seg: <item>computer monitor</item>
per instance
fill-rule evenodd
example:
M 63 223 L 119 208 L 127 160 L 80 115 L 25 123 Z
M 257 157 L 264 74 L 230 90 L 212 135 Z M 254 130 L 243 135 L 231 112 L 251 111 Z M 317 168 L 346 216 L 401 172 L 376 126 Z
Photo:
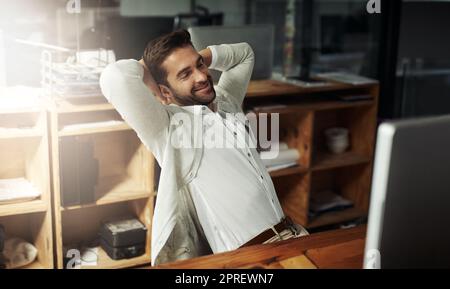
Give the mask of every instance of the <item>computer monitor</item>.
M 450 115 L 444 116 L 400 121 L 381 124 L 378 130 L 373 178 L 364 263 L 364 268 L 450 268 Z
M 142 56 L 147 43 L 151 40 L 162 35 L 172 32 L 174 27 L 174 17 L 124 17 L 117 16 L 106 19 L 105 28 L 108 41 L 107 48 L 114 50 L 117 59 L 126 59 L 131 58 L 138 59 Z
M 271 78 L 272 74 L 274 47 L 274 29 L 273 25 L 264 25 L 228 26 L 212 26 L 192 27 L 188 29 L 191 35 L 191 39 L 194 46 L 197 50 L 203 49 L 210 45 L 237 43 L 242 42 L 247 42 L 252 46 L 255 56 L 255 63 L 252 75 L 252 79 L 267 79 Z M 213 73 L 213 78 L 216 83 L 221 73 Z

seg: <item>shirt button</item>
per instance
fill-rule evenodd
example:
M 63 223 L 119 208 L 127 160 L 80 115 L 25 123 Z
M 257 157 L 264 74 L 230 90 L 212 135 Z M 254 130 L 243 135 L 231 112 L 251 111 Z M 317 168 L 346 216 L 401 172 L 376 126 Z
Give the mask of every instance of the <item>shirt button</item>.
M 237 132 L 233 132 L 234 135 L 237 136 Z
M 249 156 L 247 157 L 251 157 L 251 154 L 250 153 L 246 154 Z
M 202 110 L 206 110 L 206 106 L 202 106 Z
M 264 179 L 262 175 L 260 176 L 262 180 L 263 179 Z

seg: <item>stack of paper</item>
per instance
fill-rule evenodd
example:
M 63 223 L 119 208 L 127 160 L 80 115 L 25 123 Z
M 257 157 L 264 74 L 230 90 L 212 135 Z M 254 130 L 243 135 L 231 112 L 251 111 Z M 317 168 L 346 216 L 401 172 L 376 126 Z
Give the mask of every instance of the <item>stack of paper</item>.
M 54 92 L 61 97 L 92 97 L 101 95 L 101 90 L 99 84 L 99 79 L 104 67 L 90 67 L 82 64 L 60 63 L 53 64 L 51 72 L 45 72 L 44 76 L 52 86 Z
M 274 146 L 268 151 L 264 151 L 260 152 L 260 156 L 263 163 L 266 167 L 269 172 L 298 165 L 297 161 L 301 157 L 297 149 L 289 149 L 286 143 L 280 142 L 278 146 Z
M 23 178 L 15 178 L 13 179 L 0 179 L 0 205 L 2 204 L 27 201 L 38 198 L 41 194 L 30 182 Z
M 353 203 L 349 200 L 346 199 L 330 190 L 326 190 L 324 191 L 316 192 L 311 195 L 309 207 L 309 213 L 311 217 L 313 217 L 323 213 L 345 209 L 353 206 Z
M 89 50 L 80 52 L 67 58 L 66 62 L 60 63 L 52 62 L 51 54 L 43 54 L 42 63 L 43 87 L 49 92 L 53 93 L 60 97 L 65 97 L 69 98 L 78 97 L 97 97 L 102 95 L 99 83 L 100 76 L 106 66 L 110 63 L 115 62 L 115 53 L 111 50 L 106 50 L 100 49 L 98 50 Z

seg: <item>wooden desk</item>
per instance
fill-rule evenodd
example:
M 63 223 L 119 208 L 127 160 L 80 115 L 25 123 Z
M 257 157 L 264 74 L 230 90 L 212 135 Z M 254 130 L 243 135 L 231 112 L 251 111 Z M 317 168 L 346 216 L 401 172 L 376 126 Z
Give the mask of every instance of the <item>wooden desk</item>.
M 362 268 L 366 226 L 361 226 L 353 228 L 319 233 L 297 239 L 288 240 L 271 244 L 257 245 L 223 253 L 185 260 L 153 267 L 143 267 L 160 269 L 164 268 L 181 269 L 209 269 L 213 268 L 217 269 L 242 268 L 260 268 L 275 269 L 284 268 L 288 269 L 301 268 Z

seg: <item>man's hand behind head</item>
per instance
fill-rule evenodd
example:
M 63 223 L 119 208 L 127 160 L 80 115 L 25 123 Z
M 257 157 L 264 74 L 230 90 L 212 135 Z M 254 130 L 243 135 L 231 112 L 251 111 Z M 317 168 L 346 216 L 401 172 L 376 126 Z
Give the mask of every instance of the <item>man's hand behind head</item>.
M 144 69 L 144 76 L 143 80 L 146 85 L 154 95 L 160 102 L 164 104 L 168 104 L 166 98 L 163 97 L 161 93 L 160 89 L 150 72 L 145 64 L 143 59 L 142 59 L 138 62 L 142 65 Z

